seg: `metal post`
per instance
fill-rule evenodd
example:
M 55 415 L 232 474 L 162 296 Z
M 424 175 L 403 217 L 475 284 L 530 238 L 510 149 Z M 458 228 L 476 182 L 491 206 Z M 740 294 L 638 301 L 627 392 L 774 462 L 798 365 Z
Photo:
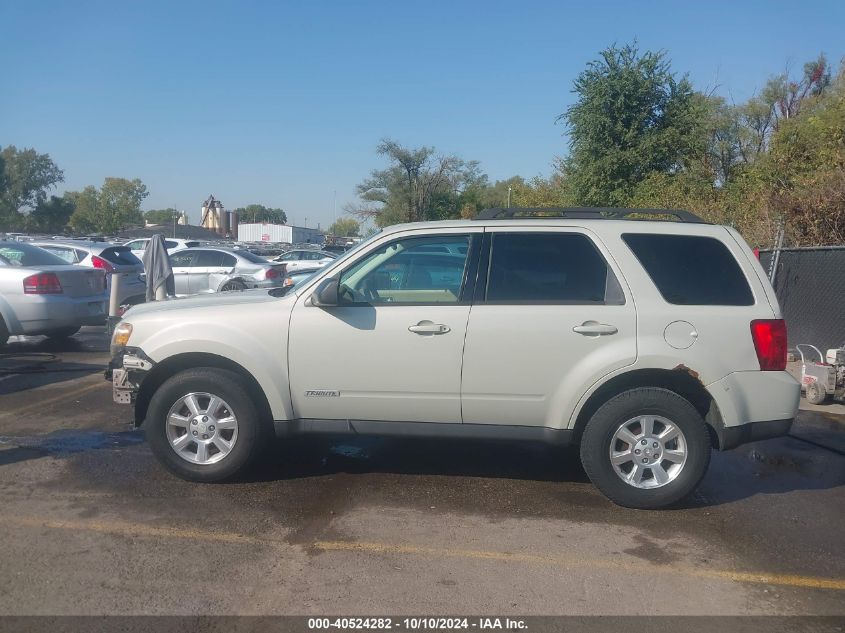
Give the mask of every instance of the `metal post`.
M 772 255 L 769 268 L 769 275 L 770 283 L 774 286 L 781 250 L 783 246 L 784 236 L 784 225 L 782 221 L 777 233 L 776 245 Z
M 124 274 L 120 273 L 110 273 L 107 278 L 110 282 L 110 292 L 109 309 L 107 322 L 109 334 L 112 333 L 116 325 L 120 320 L 119 310 L 120 306 L 119 300 L 120 294 L 120 289 L 123 280 Z
M 510 208 L 511 204 L 511 192 L 512 188 L 510 185 L 508 188 L 507 207 L 508 208 Z

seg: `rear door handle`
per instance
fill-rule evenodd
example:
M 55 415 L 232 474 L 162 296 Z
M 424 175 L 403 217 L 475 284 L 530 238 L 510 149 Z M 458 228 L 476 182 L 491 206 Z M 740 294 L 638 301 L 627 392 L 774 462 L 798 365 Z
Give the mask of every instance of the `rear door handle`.
M 420 321 L 418 324 L 409 326 L 408 330 L 414 333 L 424 335 L 436 335 L 448 333 L 451 329 L 449 327 L 443 324 L 437 324 L 430 321 Z
M 618 329 L 614 325 L 603 324 L 593 321 L 588 321 L 580 325 L 572 328 L 574 332 L 587 336 L 594 336 L 611 335 L 617 333 Z

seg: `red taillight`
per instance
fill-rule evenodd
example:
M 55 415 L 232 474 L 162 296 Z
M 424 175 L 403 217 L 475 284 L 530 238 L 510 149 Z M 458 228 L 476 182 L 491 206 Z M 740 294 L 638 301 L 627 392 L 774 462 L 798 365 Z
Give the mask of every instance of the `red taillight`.
M 275 279 L 279 277 L 280 273 L 276 269 L 270 268 L 271 269 L 267 269 L 265 275 L 265 279 Z
M 56 273 L 39 273 L 25 278 L 23 281 L 23 289 L 25 294 L 62 294 L 63 290 Z
M 94 255 L 92 257 L 92 264 L 94 268 L 101 269 L 107 273 L 111 273 L 115 270 L 112 264 L 106 260 L 98 256 Z
M 767 319 L 765 320 L 755 320 L 751 322 L 751 332 L 761 371 L 785 371 L 787 359 L 787 331 L 784 319 Z

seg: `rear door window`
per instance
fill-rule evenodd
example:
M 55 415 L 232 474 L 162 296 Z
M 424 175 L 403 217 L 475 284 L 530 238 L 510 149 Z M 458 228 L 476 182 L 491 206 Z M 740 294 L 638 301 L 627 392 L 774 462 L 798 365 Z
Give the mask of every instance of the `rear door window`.
M 42 246 L 43 249 L 59 257 L 69 264 L 76 264 L 79 260 L 75 249 L 71 248 L 56 246 Z
M 169 256 L 172 267 L 191 267 L 195 256 L 195 251 L 182 251 Z
M 745 306 L 754 304 L 754 297 L 746 279 L 736 259 L 722 242 L 712 237 L 696 236 L 633 233 L 622 235 L 623 239 L 641 263 L 666 301 L 678 305 L 712 305 Z
M 197 251 L 196 256 L 198 256 L 193 266 L 200 267 L 222 267 L 224 259 L 223 260 L 224 253 L 217 251 Z
M 529 303 L 599 304 L 606 303 L 622 303 L 621 290 L 603 257 L 589 238 L 579 233 L 552 232 L 536 233 L 513 233 L 495 232 L 493 236 L 486 297 L 488 303 L 524 304 Z M 609 285 L 614 290 L 608 294 Z

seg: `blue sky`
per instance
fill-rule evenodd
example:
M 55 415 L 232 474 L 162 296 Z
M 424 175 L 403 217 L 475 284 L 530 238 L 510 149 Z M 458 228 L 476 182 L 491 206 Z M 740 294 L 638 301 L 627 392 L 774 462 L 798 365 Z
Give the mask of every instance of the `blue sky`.
M 0 5 L 0 56 L 3 80 L 0 89 L 0 145 L 12 144 L 49 153 L 66 174 L 60 191 L 101 183 L 106 175 L 142 179 L 150 190 L 144 209 L 176 206 L 198 221 L 200 203 L 212 192 L 230 209 L 255 202 L 284 208 L 295 224 L 331 224 L 336 190 L 338 213 L 370 170 L 383 165 L 373 150 L 385 135 L 409 145 L 432 145 L 441 151 L 480 161 L 492 180 L 549 173 L 553 158 L 566 153 L 565 131 L 554 119 L 572 102 L 571 81 L 604 46 L 638 39 L 642 48 L 667 50 L 677 73 L 687 72 L 697 88 L 713 88 L 735 102 L 746 99 L 762 86 L 767 77 L 826 53 L 833 63 L 845 56 L 845 3 L 840 1 L 700 2 L 460 2 L 245 2 L 116 2 L 1 0 Z

